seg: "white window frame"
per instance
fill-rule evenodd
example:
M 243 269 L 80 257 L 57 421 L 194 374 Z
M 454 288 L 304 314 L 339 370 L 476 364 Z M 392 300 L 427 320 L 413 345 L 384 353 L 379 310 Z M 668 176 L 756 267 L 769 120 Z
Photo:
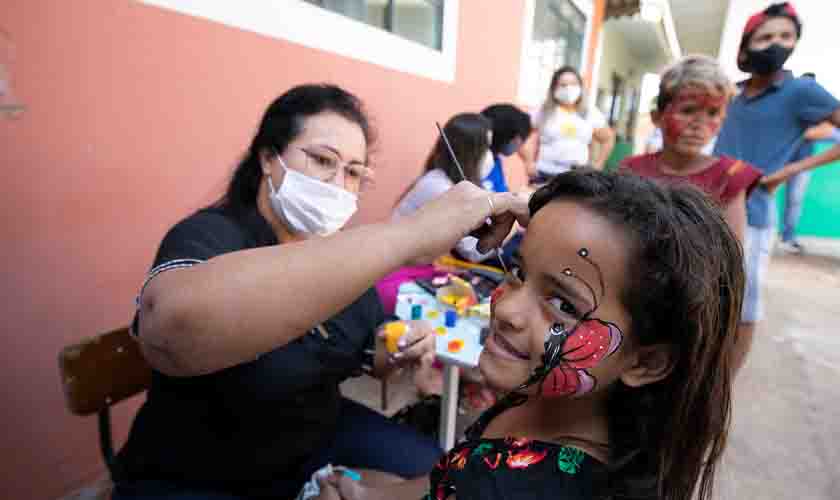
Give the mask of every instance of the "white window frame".
M 583 75 L 589 61 L 589 55 L 590 39 L 593 27 L 594 0 L 569 0 L 585 16 L 585 26 L 581 51 L 581 60 L 579 70 Z M 525 0 L 523 22 L 523 34 L 521 50 L 521 62 L 526 61 L 530 42 L 532 42 L 536 0 Z M 528 95 L 528 87 L 525 82 L 527 78 L 525 64 L 520 64 L 518 90 L 518 98 L 519 102 L 528 106 L 536 107 L 541 105 L 548 89 L 543 89 L 543 93 L 538 96 Z
M 461 0 L 444 0 L 443 9 L 441 51 L 436 50 L 398 35 L 300 0 L 136 0 L 142 3 L 213 21 L 244 30 L 318 49 L 403 72 L 449 83 L 454 83 L 456 72 L 456 57 L 459 5 Z

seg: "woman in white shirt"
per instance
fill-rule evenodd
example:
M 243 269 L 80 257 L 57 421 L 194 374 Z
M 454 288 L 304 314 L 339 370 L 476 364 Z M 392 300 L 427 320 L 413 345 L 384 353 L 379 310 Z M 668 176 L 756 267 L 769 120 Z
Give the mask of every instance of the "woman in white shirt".
M 467 180 L 481 187 L 481 182 L 492 170 L 494 163 L 490 147 L 492 140 L 492 124 L 488 118 L 476 113 L 461 113 L 450 119 L 444 127 L 444 131 L 463 170 Z M 394 219 L 411 214 L 427 203 L 449 190 L 453 185 L 462 180 L 461 174 L 452 160 L 443 138 L 439 137 L 426 160 L 424 174 L 415 181 L 400 198 L 395 207 L 392 215 Z M 495 252 L 481 253 L 476 248 L 477 239 L 473 237 L 466 237 L 460 241 L 454 250 L 462 258 L 477 262 L 493 256 Z
M 553 75 L 546 100 L 534 117 L 539 139 L 536 161 L 527 162 L 529 167 L 529 175 L 543 181 L 549 178 L 569 170 L 576 165 L 590 165 L 598 169 L 602 169 L 614 145 L 615 137 L 602 113 L 595 108 L 585 105 L 582 78 L 576 69 L 567 66 L 559 69 Z

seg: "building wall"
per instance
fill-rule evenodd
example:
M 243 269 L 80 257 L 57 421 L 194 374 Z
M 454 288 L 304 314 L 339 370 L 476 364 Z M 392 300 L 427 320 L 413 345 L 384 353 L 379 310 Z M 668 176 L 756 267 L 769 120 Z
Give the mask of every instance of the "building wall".
M 483 0 L 460 0 L 456 77 L 454 83 L 442 83 L 130 1 L 96 0 L 69 2 L 14 0 L 0 4 L 0 27 L 14 45 L 13 80 L 16 95 L 28 109 L 16 119 L 0 119 L 0 153 L 6 186 L 0 205 L 3 216 L 2 303 L 6 344 L 0 355 L 3 368 L 1 464 L 4 496 L 17 499 L 53 499 L 105 473 L 98 453 L 96 419 L 71 416 L 63 405 L 56 359 L 61 346 L 127 323 L 131 317 L 133 298 L 164 232 L 177 220 L 220 196 L 230 172 L 247 145 L 267 104 L 291 85 L 329 80 L 363 97 L 377 125 L 379 141 L 374 155 L 378 185 L 364 194 L 355 224 L 385 218 L 400 193 L 420 173 L 422 161 L 435 138 L 434 121 L 444 121 L 456 112 L 480 109 L 491 102 L 515 100 L 521 43 L 521 3 L 496 1 L 490 10 Z M 116 406 L 115 437 L 122 443 L 139 400 Z M 511 184 L 520 186 L 524 178 L 511 158 Z

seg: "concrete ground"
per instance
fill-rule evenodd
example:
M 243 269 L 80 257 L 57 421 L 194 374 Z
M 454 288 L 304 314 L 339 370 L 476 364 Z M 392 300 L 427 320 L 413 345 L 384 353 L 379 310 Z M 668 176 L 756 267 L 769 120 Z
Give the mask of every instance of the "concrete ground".
M 767 314 L 756 333 L 753 348 L 742 371 L 736 381 L 731 439 L 718 482 L 718 499 L 786 499 L 817 500 L 840 499 L 840 328 L 840 244 L 816 240 L 802 240 L 809 252 L 803 256 L 776 253 L 773 258 L 767 284 Z
M 719 471 L 715 498 L 722 500 L 746 499 L 753 500 L 840 500 L 840 327 L 840 241 L 805 240 L 807 255 L 798 256 L 777 253 L 772 260 L 767 287 L 767 316 L 756 333 L 754 346 L 735 384 L 733 423 L 729 446 Z M 362 376 L 342 385 L 345 394 L 380 411 L 381 382 Z M 388 408 L 382 413 L 391 414 L 416 398 L 409 376 L 395 376 L 388 384 Z M 104 480 L 66 496 L 62 500 L 90 500 L 107 498 L 109 482 Z M 473 415 L 465 414 L 460 417 L 459 428 L 463 429 Z

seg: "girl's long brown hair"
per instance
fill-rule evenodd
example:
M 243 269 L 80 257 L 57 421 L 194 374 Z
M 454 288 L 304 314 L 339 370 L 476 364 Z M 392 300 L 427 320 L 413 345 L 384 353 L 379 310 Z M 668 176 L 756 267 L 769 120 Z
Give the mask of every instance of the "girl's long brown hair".
M 584 169 L 562 174 L 532 196 L 530 207 L 532 214 L 554 199 L 572 199 L 607 218 L 623 231 L 631 243 L 627 284 L 621 298 L 632 317 L 631 334 L 640 345 L 667 344 L 676 360 L 673 371 L 662 381 L 640 387 L 630 387 L 618 382 L 611 390 L 608 403 L 611 461 L 604 476 L 597 484 L 602 498 L 659 498 L 665 500 L 689 500 L 696 491 L 701 500 L 710 500 L 716 467 L 726 444 L 730 420 L 731 394 L 731 355 L 740 314 L 745 281 L 741 246 L 716 207 L 703 193 L 691 187 L 665 187 L 631 175 L 603 173 Z

